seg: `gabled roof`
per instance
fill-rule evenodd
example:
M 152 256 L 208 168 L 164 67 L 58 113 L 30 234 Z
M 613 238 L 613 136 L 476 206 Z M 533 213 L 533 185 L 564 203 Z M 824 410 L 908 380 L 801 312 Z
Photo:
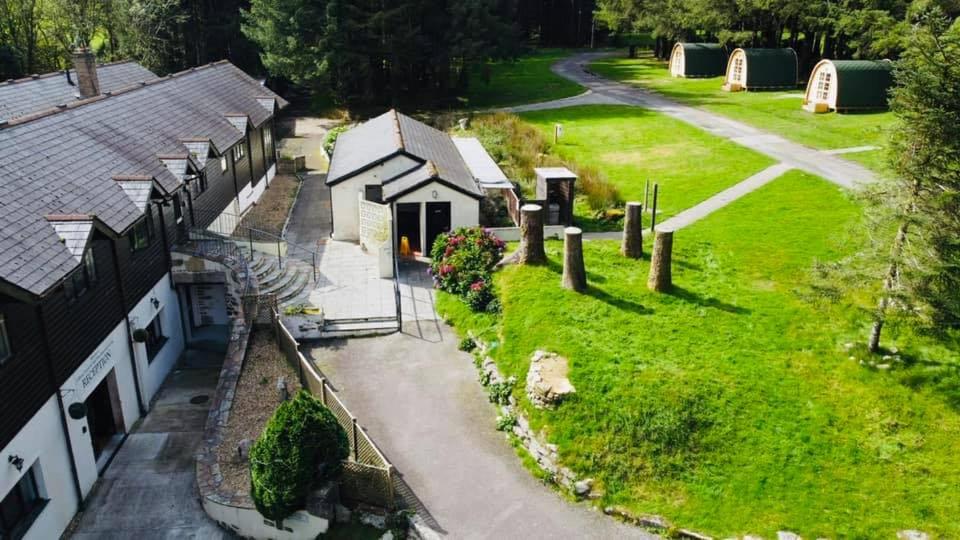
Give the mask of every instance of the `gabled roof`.
M 75 70 L 68 70 L 14 80 L 0 83 L 0 121 L 9 120 L 79 100 Z M 144 67 L 132 61 L 97 65 L 97 75 L 102 93 L 117 91 L 142 81 L 149 81 L 157 79 L 156 75 Z M 73 85 L 67 80 L 68 72 Z
M 476 197 L 483 196 L 474 178 L 453 141 L 449 135 L 394 110 L 391 110 L 339 135 L 335 145 L 327 180 L 327 185 L 333 185 L 391 157 L 400 154 L 406 155 L 425 164 L 429 161 L 433 164 L 433 174 L 429 174 L 426 178 L 442 179 L 449 186 Z M 416 172 L 425 165 L 421 165 L 418 169 L 406 173 L 397 179 L 384 181 L 384 198 L 389 199 L 388 192 L 395 192 L 399 188 L 387 188 L 390 183 L 404 179 L 409 182 L 416 178 L 424 180 L 425 171 Z
M 160 192 L 170 194 L 181 187 L 180 180 L 165 167 L 159 156 L 189 154 L 184 139 L 206 136 L 218 148 L 228 149 L 243 137 L 224 115 L 231 112 L 247 114 L 256 126 L 272 116 L 256 99 L 271 92 L 230 63 L 218 62 L 113 93 L 71 103 L 66 107 L 35 113 L 0 126 L 0 278 L 38 296 L 57 284 L 78 263 L 44 217 L 51 214 L 79 214 L 91 216 L 117 234 L 123 234 L 143 216 L 142 199 L 113 177 L 149 178 Z M 281 107 L 288 102 L 276 96 Z
M 93 230 L 93 220 L 90 216 L 82 215 L 49 215 L 45 219 L 51 224 L 61 241 L 69 252 L 79 264 L 82 260 L 82 258 Z

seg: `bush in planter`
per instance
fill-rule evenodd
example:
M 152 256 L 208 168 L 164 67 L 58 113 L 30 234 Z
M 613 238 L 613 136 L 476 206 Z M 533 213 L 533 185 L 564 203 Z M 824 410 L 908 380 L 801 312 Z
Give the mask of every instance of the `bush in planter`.
M 349 456 L 349 442 L 346 433 L 334 416 L 321 402 L 302 389 L 290 400 L 286 401 L 279 406 L 262 433 L 250 450 L 251 496 L 258 511 L 267 518 L 279 522 L 294 512 L 305 507 L 306 498 L 315 481 L 337 478 L 341 471 L 341 461 Z
M 431 249 L 432 260 L 430 270 L 435 286 L 440 289 L 460 297 L 470 305 L 474 311 L 486 310 L 496 299 L 492 285 L 492 271 L 503 255 L 505 244 L 488 231 L 478 227 L 458 228 L 458 229 L 438 236 Z

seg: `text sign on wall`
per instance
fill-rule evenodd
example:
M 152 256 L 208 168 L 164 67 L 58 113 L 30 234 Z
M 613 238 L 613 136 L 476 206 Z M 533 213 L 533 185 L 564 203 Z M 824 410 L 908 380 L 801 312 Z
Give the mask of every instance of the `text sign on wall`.
M 88 367 L 86 371 L 81 375 L 80 380 L 81 389 L 85 390 L 98 380 L 98 375 L 106 368 L 112 364 L 112 352 L 113 340 L 111 339 L 101 351 L 95 353 L 92 364 Z

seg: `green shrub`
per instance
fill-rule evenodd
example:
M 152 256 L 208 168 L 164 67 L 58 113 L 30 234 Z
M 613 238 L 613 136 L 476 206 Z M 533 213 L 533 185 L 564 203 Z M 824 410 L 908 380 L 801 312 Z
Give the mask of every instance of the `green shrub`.
M 438 236 L 431 250 L 432 261 L 429 271 L 437 288 L 460 297 L 475 311 L 484 311 L 495 298 L 492 282 L 492 271 L 502 257 L 505 244 L 488 231 L 478 227 L 458 229 Z
M 302 390 L 292 398 L 279 406 L 262 433 L 250 450 L 251 495 L 258 511 L 267 518 L 279 522 L 297 510 L 304 508 L 307 495 L 315 481 L 337 478 L 341 472 L 341 461 L 349 456 L 349 442 L 346 433 L 334 416 L 321 402 L 306 392 Z
M 332 155 L 336 141 L 340 134 L 350 129 L 350 126 L 345 125 L 339 126 L 330 129 L 325 136 L 322 144 L 325 151 L 328 155 Z
M 476 344 L 472 338 L 468 337 L 464 337 L 459 343 L 458 348 L 460 351 L 469 352 L 473 351 L 476 348 Z
M 516 378 L 512 376 L 507 379 L 507 380 L 495 383 L 491 383 L 487 386 L 490 402 L 499 405 L 505 405 L 509 404 L 509 400 L 516 382 Z
M 500 112 L 475 118 L 471 123 L 471 130 L 477 137 L 508 177 L 524 184 L 528 192 L 532 192 L 535 178 L 533 169 L 539 166 L 542 158 L 548 151 L 548 142 L 540 130 L 524 122 L 516 115 Z
M 497 417 L 496 422 L 496 429 L 499 431 L 510 431 L 517 425 L 518 421 L 516 415 L 512 413 L 506 413 Z

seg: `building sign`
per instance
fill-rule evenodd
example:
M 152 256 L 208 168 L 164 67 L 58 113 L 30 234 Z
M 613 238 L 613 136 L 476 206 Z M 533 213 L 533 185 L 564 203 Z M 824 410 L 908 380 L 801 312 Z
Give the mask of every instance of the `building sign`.
M 94 354 L 91 365 L 83 372 L 79 379 L 82 390 L 86 390 L 97 382 L 100 374 L 105 368 L 109 368 L 112 364 L 112 352 L 113 340 L 110 339 L 104 348 Z

